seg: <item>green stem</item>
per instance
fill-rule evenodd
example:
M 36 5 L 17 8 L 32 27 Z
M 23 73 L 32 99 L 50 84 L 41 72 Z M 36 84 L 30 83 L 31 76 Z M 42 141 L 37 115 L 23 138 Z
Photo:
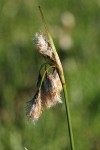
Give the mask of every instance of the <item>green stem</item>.
M 47 71 L 45 71 L 43 75 L 40 83 L 39 90 L 41 89 L 42 85 L 43 82 Z
M 48 64 L 47 62 L 43 64 L 42 64 L 39 70 L 39 74 L 41 72 L 42 68 Z
M 52 66 L 48 67 L 45 71 L 43 75 L 40 83 L 39 90 L 40 90 L 43 82 L 46 74 L 49 69 L 54 67 L 56 66 Z
M 47 26 L 43 13 L 40 6 L 39 7 L 39 8 L 42 19 L 43 22 L 48 36 L 49 40 L 50 43 L 55 57 L 56 63 L 56 67 L 58 71 L 62 84 L 65 98 L 65 101 L 66 113 L 68 124 L 68 128 L 70 140 L 71 150 L 75 150 L 74 143 L 73 132 L 72 131 L 71 118 L 69 106 L 68 97 L 66 85 L 65 81 L 64 74 L 63 70 L 62 65 L 57 52 L 53 41 Z
M 68 124 L 69 137 L 70 137 L 71 150 L 75 150 L 74 143 L 73 133 L 72 130 L 71 117 L 70 112 L 68 99 L 68 95 L 66 85 L 65 83 L 63 86 L 63 88 L 65 100 L 66 112 Z

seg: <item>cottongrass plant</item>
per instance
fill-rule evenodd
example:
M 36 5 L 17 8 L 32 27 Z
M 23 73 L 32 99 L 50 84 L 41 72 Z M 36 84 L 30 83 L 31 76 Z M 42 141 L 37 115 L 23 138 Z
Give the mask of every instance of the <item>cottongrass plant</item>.
M 61 92 L 63 88 L 65 99 L 66 114 L 68 123 L 68 127 L 70 142 L 71 150 L 75 150 L 74 147 L 74 142 L 72 128 L 71 123 L 71 119 L 69 107 L 67 91 L 66 86 L 62 65 L 57 52 L 51 36 L 46 24 L 43 13 L 40 6 L 39 5 L 39 9 L 41 14 L 42 20 L 44 24 L 48 39 L 44 36 L 42 34 L 36 33 L 34 38 L 34 42 L 36 47 L 38 51 L 46 60 L 49 67 L 45 64 L 39 69 L 41 70 L 45 65 L 45 70 L 42 76 L 39 70 L 39 74 L 37 84 L 37 89 L 35 94 L 33 98 L 28 102 L 27 103 L 27 113 L 28 119 L 32 119 L 34 123 L 35 122 L 38 120 L 44 110 L 52 107 L 59 103 L 62 103 L 61 96 Z M 50 70 L 52 67 L 52 73 Z

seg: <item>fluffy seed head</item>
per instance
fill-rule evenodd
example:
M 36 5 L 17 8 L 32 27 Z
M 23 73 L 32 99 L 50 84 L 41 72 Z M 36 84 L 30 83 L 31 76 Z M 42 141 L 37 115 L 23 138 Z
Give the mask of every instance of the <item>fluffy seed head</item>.
M 52 61 L 54 61 L 54 57 L 52 49 L 49 42 L 47 40 L 42 34 L 36 33 L 34 39 L 34 41 L 39 52 L 41 54 L 45 57 Z
M 42 103 L 44 107 L 49 108 L 57 104 L 58 103 L 62 103 L 60 95 L 61 90 L 58 90 L 58 87 L 56 78 L 57 78 L 59 77 L 54 78 L 54 74 L 48 73 L 47 72 L 46 78 L 44 80 L 43 85 L 41 90 L 42 92 L 41 93 Z
M 29 101 L 27 107 L 27 113 L 26 113 L 29 119 L 32 119 L 34 123 L 37 119 L 38 121 L 38 119 L 40 116 L 42 112 L 41 99 L 41 91 L 37 91 L 35 95 L 32 99 L 32 100 Z

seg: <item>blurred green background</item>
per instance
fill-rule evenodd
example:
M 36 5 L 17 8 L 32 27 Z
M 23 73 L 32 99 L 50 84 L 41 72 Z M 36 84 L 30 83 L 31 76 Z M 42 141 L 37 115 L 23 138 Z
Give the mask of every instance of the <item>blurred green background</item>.
M 34 34 L 41 31 L 44 32 L 44 27 L 37 7 L 40 3 L 42 7 L 47 21 L 64 68 L 68 91 L 69 97 L 69 101 L 72 119 L 72 124 L 76 150 L 100 150 L 100 51 L 100 0 L 60 0 L 42 0 L 38 1 L 34 0 L 0 0 L 0 150 L 23 150 L 25 146 L 29 150 L 68 150 L 70 149 L 65 108 L 64 103 L 48 110 L 44 111 L 41 117 L 35 125 L 28 121 L 25 112 L 25 107 L 26 103 L 34 94 L 36 86 L 36 82 L 40 65 L 44 62 L 43 58 L 36 51 L 33 41 Z M 62 98 L 64 102 L 63 95 Z

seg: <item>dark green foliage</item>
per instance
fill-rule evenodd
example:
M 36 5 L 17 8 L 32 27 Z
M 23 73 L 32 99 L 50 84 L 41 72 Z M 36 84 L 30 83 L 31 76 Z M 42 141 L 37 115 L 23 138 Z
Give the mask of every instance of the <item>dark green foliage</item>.
M 44 112 L 41 117 L 35 125 L 28 121 L 25 114 L 25 110 L 26 102 L 31 99 L 34 94 L 36 87 L 36 81 L 38 77 L 38 73 L 39 67 L 45 61 L 41 57 L 37 52 L 34 46 L 33 39 L 34 34 L 40 30 L 41 30 L 42 23 L 39 12 L 37 7 L 39 3 L 43 9 L 48 23 L 51 27 L 52 34 L 62 62 L 65 72 L 69 97 L 72 120 L 73 130 L 75 141 L 75 146 L 77 150 L 100 150 L 100 2 L 97 0 L 77 0 L 79 1 L 71 0 L 48 0 L 40 1 L 40 3 L 30 0 L 0 0 L 0 150 L 21 150 L 26 147 L 30 150 L 64 150 L 69 149 L 69 141 L 64 103 Z M 59 35 L 58 35 L 59 30 L 55 32 L 57 25 L 61 30 L 65 30 L 61 22 L 61 18 L 62 14 L 67 11 L 71 12 L 75 19 L 75 27 L 71 32 L 67 31 L 66 30 L 66 34 L 70 34 L 74 44 L 68 50 L 64 50 L 59 43 Z M 53 35 L 57 34 L 56 36 Z

